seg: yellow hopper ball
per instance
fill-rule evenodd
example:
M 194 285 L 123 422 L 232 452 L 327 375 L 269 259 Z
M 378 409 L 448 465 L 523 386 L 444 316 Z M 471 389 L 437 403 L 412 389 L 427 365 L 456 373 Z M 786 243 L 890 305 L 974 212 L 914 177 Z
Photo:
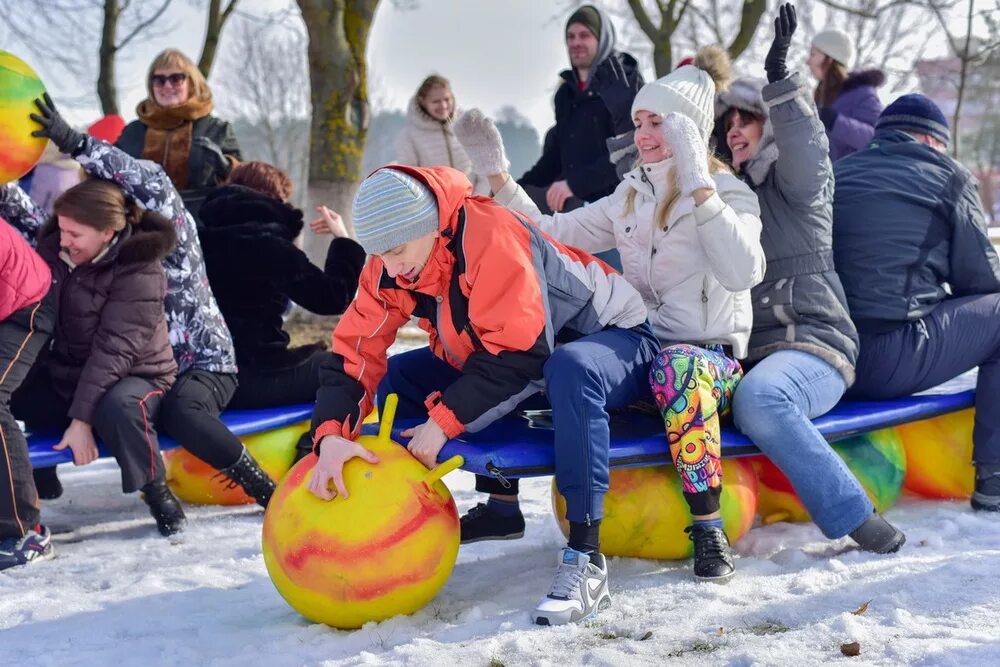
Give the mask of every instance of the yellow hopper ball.
M 265 565 L 277 590 L 297 612 L 310 620 L 343 629 L 358 628 L 368 622 L 416 612 L 432 600 L 450 576 L 457 556 L 460 536 L 457 508 L 441 477 L 462 464 L 462 457 L 453 457 L 430 472 L 403 447 L 389 439 L 397 401 L 395 395 L 389 396 L 378 436 L 362 436 L 357 441 L 380 458 L 376 465 L 355 457 L 344 466 L 344 481 L 350 497 L 323 501 L 306 488 L 317 457 L 311 454 L 294 466 L 278 486 L 265 514 L 262 538 Z
M 602 552 L 606 555 L 665 560 L 680 560 L 693 556 L 693 545 L 684 529 L 691 525 L 692 519 L 675 469 L 672 465 L 613 469 L 610 474 L 610 488 L 605 497 L 600 539 Z M 752 527 L 757 505 L 757 481 L 750 462 L 739 459 L 724 459 L 721 510 L 724 528 L 731 543 L 735 543 Z M 568 537 L 569 525 L 565 517 L 566 506 L 564 498 L 559 494 L 554 479 L 552 488 L 553 510 L 564 534 Z

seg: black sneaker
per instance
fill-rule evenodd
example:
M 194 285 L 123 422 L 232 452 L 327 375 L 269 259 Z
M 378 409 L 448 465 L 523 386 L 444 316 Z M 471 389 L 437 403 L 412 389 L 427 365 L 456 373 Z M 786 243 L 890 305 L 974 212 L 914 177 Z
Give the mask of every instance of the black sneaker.
M 45 500 L 51 500 L 58 499 L 63 493 L 63 488 L 57 474 L 57 470 L 55 466 L 41 468 L 37 468 L 33 470 L 33 477 L 39 498 Z
M 142 487 L 143 498 L 149 507 L 151 514 L 156 521 L 159 532 L 164 536 L 170 536 L 183 530 L 186 523 L 186 517 L 180 502 L 171 491 L 163 478 L 151 482 Z
M 24 536 L 19 538 L 7 538 L 0 541 L 0 570 L 5 570 L 9 568 L 24 565 L 35 561 L 49 558 L 54 555 L 50 532 L 45 526 L 38 526 L 40 532 L 33 529 L 28 530 Z
M 862 550 L 880 554 L 896 553 L 905 542 L 905 535 L 876 512 L 864 522 L 861 526 L 850 533 L 850 537 L 857 543 Z
M 490 511 L 485 503 L 479 503 L 460 518 L 461 544 L 492 540 L 511 540 L 520 538 L 524 536 L 525 522 L 523 516 L 519 511 L 516 516 L 504 517 Z
M 979 511 L 1000 512 L 1000 465 L 984 464 L 976 467 L 975 489 L 970 501 L 973 509 Z
M 736 571 L 727 536 L 722 529 L 710 526 L 691 526 L 685 529 L 694 544 L 694 575 L 696 579 L 720 583 L 725 583 Z

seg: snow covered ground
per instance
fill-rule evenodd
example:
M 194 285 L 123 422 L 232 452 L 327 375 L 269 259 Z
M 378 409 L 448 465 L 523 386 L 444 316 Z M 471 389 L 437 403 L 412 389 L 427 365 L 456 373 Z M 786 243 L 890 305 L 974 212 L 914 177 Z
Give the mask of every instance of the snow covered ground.
M 614 559 L 611 566 L 613 607 L 588 624 L 550 629 L 531 626 L 527 612 L 550 583 L 561 536 L 550 512 L 548 479 L 529 480 L 521 485 L 528 527 L 523 541 L 482 543 L 463 547 L 449 583 L 427 609 L 347 633 L 308 623 L 288 607 L 269 582 L 260 551 L 261 512 L 253 508 L 189 508 L 189 529 L 173 542 L 159 536 L 139 497 L 121 495 L 114 461 L 102 461 L 85 468 L 61 467 L 65 496 L 45 505 L 45 518 L 55 531 L 57 558 L 0 574 L 0 665 L 76 665 L 291 666 L 328 664 L 547 665 L 596 664 L 798 665 L 834 662 L 873 665 L 1000 665 L 1000 518 L 973 514 L 966 504 L 907 499 L 888 514 L 909 537 L 900 555 L 874 556 L 851 549 L 847 540 L 827 542 L 813 526 L 781 524 L 756 528 L 738 544 L 738 576 L 727 586 L 699 584 L 690 579 L 690 564 Z M 462 511 L 477 501 L 471 476 L 457 471 L 446 478 Z M 860 657 L 843 657 L 841 644 L 859 642 Z M 851 614 L 867 602 L 865 614 Z

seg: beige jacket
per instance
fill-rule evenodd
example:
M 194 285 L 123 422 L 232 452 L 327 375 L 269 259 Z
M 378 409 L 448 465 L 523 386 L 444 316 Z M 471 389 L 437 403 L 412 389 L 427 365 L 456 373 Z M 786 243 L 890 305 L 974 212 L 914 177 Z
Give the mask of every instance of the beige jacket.
M 407 123 L 397 139 L 397 163 L 412 166 L 449 166 L 464 172 L 472 183 L 474 194 L 489 195 L 489 185 L 485 178 L 481 178 L 473 172 L 470 161 L 451 128 L 461 112 L 456 110 L 448 121 L 440 122 L 431 117 L 420 107 L 416 97 L 412 97 L 407 108 Z

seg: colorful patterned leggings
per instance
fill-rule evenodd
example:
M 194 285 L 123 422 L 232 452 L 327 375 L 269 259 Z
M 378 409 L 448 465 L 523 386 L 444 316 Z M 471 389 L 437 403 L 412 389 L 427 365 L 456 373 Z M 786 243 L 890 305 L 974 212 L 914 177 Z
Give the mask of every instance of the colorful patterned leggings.
M 728 413 L 733 392 L 743 373 L 739 362 L 726 356 L 721 346 L 700 347 L 678 343 L 664 348 L 654 361 L 649 374 L 649 380 L 657 406 L 664 420 L 671 456 L 682 482 L 683 492 L 694 516 L 708 515 L 718 511 L 722 485 L 720 418 Z

